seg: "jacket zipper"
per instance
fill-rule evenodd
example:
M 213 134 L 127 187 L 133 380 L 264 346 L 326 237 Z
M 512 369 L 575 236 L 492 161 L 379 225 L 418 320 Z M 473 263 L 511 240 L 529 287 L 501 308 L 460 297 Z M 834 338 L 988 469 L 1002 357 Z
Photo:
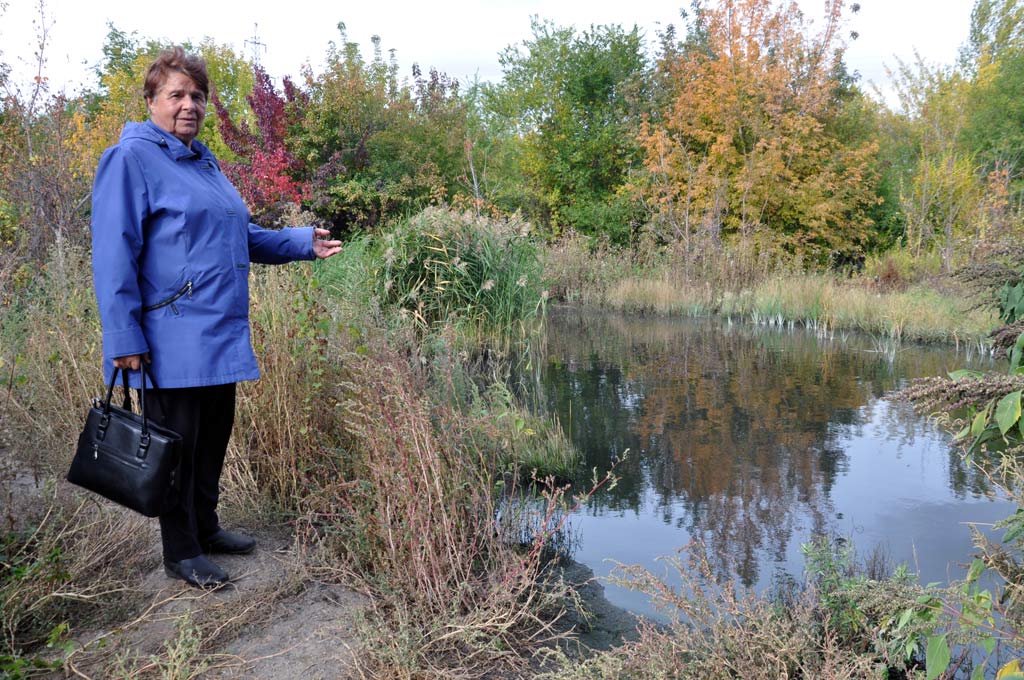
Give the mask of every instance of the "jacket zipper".
M 179 310 L 174 303 L 183 296 L 187 294 L 190 300 L 192 296 L 192 288 L 193 284 L 191 280 L 170 297 L 153 305 L 143 307 L 142 312 L 148 312 L 170 305 L 175 315 L 179 314 Z

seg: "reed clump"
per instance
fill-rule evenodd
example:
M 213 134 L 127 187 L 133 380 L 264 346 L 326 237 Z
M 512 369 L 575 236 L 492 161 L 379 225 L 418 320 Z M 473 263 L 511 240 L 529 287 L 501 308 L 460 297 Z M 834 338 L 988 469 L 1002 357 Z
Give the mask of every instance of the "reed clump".
M 541 287 L 538 253 L 527 223 L 516 217 L 500 220 L 439 208 L 429 208 L 397 225 L 378 240 L 370 283 L 382 306 L 395 308 L 421 330 L 435 329 L 451 323 L 472 339 L 528 338 L 543 313 L 547 294 Z
M 916 270 L 900 258 L 873 260 L 867 273 L 853 278 L 837 273 L 817 273 L 778 267 L 767 269 L 764 262 L 755 266 L 723 249 L 718 255 L 718 270 L 709 258 L 696 262 L 665 249 L 645 252 L 607 249 L 594 258 L 588 248 L 600 248 L 577 237 L 551 245 L 544 252 L 545 276 L 554 299 L 629 312 L 689 316 L 718 314 L 768 325 L 799 324 L 828 332 L 844 330 L 860 331 L 896 340 L 980 344 L 999 321 L 990 306 L 976 304 L 974 294 L 952 278 L 937 279 L 927 262 Z

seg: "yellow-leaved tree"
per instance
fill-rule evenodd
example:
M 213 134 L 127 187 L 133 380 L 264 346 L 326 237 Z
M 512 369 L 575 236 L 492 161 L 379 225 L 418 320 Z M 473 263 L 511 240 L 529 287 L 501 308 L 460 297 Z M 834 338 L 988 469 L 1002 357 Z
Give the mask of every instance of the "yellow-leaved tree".
M 875 141 L 845 138 L 835 123 L 853 87 L 842 63 L 843 44 L 838 37 L 841 21 L 842 0 L 829 0 L 822 30 L 811 36 L 809 23 L 793 1 L 782 6 L 773 0 L 722 0 L 713 8 L 697 6 L 685 41 L 676 43 L 668 32 L 657 72 L 667 96 L 661 110 L 644 123 L 640 137 L 646 153 L 645 170 L 633 184 L 653 215 L 651 227 L 659 238 L 679 243 L 692 253 L 727 244 L 740 245 L 749 252 L 793 255 L 820 263 L 857 256 L 868 239 L 873 222 L 869 212 L 876 203 Z
M 70 142 L 73 153 L 75 171 L 90 180 L 104 150 L 118 141 L 125 123 L 131 121 L 140 122 L 149 118 L 142 92 L 146 69 L 161 50 L 172 46 L 168 43 L 140 40 L 134 33 L 128 34 L 111 25 L 103 49 L 105 59 L 97 69 L 98 85 L 97 90 L 86 95 L 84 104 L 75 111 Z M 252 117 L 245 98 L 252 92 L 254 80 L 252 64 L 227 46 L 217 44 L 211 38 L 206 38 L 196 45 L 184 44 L 186 51 L 199 55 L 205 60 L 210 80 L 210 87 L 218 92 L 221 100 L 237 121 Z M 218 128 L 216 113 L 210 105 L 199 139 L 208 146 L 220 160 L 234 160 L 235 156 L 224 143 Z

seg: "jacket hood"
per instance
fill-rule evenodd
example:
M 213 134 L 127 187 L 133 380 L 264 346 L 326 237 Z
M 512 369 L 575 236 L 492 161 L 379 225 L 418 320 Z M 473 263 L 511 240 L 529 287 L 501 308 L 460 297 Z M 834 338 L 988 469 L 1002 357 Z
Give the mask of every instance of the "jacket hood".
M 191 149 L 172 134 L 160 128 L 150 120 L 141 123 L 137 122 L 130 122 L 126 123 L 121 133 L 120 142 L 137 139 L 154 143 L 164 148 L 176 159 L 198 156 L 204 156 L 210 153 L 207 147 L 197 140 L 193 140 Z

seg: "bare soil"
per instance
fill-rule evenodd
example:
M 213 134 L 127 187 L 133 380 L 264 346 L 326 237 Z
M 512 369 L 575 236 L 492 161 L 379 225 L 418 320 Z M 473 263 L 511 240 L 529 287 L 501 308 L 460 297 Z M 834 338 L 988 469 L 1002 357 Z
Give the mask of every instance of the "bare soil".
M 304 579 L 287 537 L 262 535 L 256 552 L 247 556 L 217 556 L 213 559 L 232 575 L 231 585 L 215 591 L 201 591 L 166 576 L 159 562 L 139 585 L 145 604 L 134 619 L 110 630 L 85 631 L 74 638 L 78 648 L 68 658 L 64 668 L 78 677 L 104 678 L 115 668 L 162 671 L 180 665 L 189 671 L 181 677 L 294 679 L 349 678 L 359 645 L 353 625 L 366 599 L 346 587 Z

